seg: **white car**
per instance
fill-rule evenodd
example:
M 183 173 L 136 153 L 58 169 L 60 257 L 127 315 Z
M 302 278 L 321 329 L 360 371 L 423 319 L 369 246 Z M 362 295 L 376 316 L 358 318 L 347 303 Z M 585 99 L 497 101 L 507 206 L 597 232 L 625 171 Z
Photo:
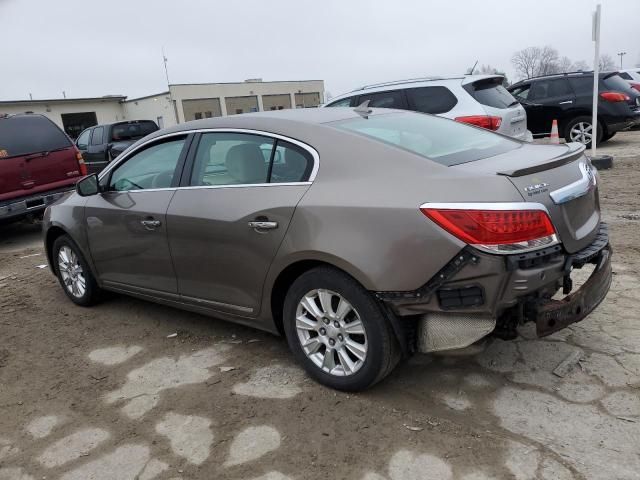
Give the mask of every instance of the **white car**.
M 640 91 L 640 68 L 631 68 L 633 69 L 620 70 L 618 73 L 619 76 L 625 80 L 636 90 Z
M 503 86 L 504 77 L 499 75 L 462 75 L 447 77 L 433 77 L 396 81 L 365 86 L 361 88 L 334 98 L 322 107 L 355 107 L 368 100 L 371 107 L 391 108 L 409 110 L 433 114 L 482 127 L 525 141 L 532 141 L 532 134 L 528 131 L 526 112 L 520 104 Z

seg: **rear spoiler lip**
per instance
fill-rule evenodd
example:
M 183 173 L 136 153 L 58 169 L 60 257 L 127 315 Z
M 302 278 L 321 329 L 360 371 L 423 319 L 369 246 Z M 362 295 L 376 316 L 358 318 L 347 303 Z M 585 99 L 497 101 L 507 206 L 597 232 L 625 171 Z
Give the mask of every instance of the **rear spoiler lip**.
M 567 152 L 561 155 L 554 157 L 548 162 L 519 169 L 511 170 L 507 170 L 498 172 L 496 174 L 511 177 L 519 177 L 558 167 L 571 162 L 581 157 L 586 149 L 585 145 L 575 142 L 565 144 L 568 148 Z

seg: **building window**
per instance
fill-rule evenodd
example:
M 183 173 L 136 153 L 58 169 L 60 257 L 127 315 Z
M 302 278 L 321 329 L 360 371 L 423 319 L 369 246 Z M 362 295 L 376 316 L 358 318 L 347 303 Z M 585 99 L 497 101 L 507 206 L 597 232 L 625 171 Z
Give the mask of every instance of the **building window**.
M 237 114 L 241 114 L 243 113 L 243 109 L 236 109 L 235 112 Z
M 205 114 L 205 118 L 212 118 L 213 115 L 211 111 L 206 111 Z
M 194 115 L 195 120 L 199 120 L 203 118 L 201 112 L 196 112 Z

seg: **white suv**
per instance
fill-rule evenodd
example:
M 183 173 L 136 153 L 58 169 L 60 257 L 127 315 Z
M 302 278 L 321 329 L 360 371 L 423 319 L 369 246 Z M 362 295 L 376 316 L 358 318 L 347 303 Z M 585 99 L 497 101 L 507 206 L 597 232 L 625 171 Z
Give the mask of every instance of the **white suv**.
M 392 108 L 410 110 L 437 115 L 489 129 L 525 141 L 532 141 L 531 133 L 527 129 L 527 119 L 525 110 L 519 103 L 502 85 L 504 78 L 499 75 L 464 75 L 453 77 L 434 77 L 405 80 L 369 85 L 332 99 L 325 107 L 356 107 L 369 99 L 369 107 Z

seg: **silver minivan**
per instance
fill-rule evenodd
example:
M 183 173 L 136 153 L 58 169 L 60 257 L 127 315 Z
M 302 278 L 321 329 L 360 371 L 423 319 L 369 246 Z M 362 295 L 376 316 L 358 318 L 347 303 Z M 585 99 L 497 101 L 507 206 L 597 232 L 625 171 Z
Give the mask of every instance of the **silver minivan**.
M 431 77 L 396 81 L 369 85 L 332 99 L 325 107 L 355 107 L 369 100 L 368 107 L 394 108 L 432 114 L 481 127 L 525 141 L 532 141 L 533 137 L 527 128 L 527 118 L 525 110 L 520 104 L 503 86 L 504 77 L 500 75 L 462 75 L 449 77 Z

